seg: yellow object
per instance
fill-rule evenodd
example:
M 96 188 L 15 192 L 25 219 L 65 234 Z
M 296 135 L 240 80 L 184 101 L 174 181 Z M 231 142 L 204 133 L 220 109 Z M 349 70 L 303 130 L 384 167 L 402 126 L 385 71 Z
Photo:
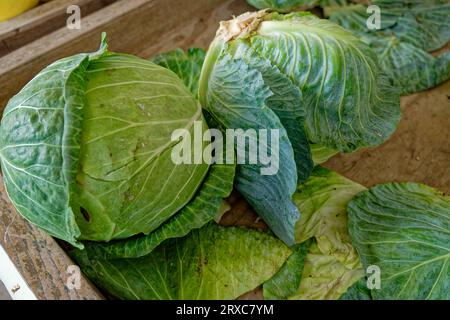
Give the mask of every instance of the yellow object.
M 39 0 L 0 0 L 0 21 L 4 21 L 12 18 L 34 7 L 38 4 Z

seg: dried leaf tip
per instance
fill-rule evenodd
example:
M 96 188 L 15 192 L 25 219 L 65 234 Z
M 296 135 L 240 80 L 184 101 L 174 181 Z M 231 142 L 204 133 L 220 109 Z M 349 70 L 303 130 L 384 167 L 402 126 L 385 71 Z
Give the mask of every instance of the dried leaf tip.
M 217 33 L 217 38 L 225 42 L 237 39 L 244 38 L 248 37 L 251 33 L 257 29 L 262 21 L 263 21 L 263 17 L 267 15 L 267 10 L 262 10 L 255 12 L 248 12 L 241 15 L 230 20 L 221 22 L 219 29 Z

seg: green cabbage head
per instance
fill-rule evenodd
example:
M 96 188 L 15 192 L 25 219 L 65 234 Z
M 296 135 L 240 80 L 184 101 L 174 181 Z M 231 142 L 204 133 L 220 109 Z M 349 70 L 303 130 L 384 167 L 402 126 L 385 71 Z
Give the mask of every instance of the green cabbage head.
M 307 12 L 285 14 L 263 11 L 248 13 L 222 23 L 204 61 L 199 87 L 199 98 L 202 105 L 215 120 L 225 128 L 266 129 L 278 129 L 280 134 L 280 170 L 276 176 L 268 177 L 260 176 L 252 165 L 238 166 L 236 186 L 280 238 L 289 244 L 294 244 L 294 226 L 299 214 L 291 199 L 298 183 L 304 182 L 312 172 L 313 160 L 319 163 L 336 152 L 352 152 L 360 148 L 378 146 L 388 139 L 395 130 L 401 116 L 399 94 L 382 72 L 376 54 L 361 40 L 335 23 L 319 18 Z M 312 157 L 310 145 L 314 145 L 314 149 L 326 151 L 323 155 Z
M 194 197 L 207 177 L 212 186 L 215 180 L 231 182 L 222 188 L 218 186 L 215 191 L 225 190 L 224 195 L 231 190 L 233 171 L 225 173 L 226 179 L 220 180 L 221 170 L 214 170 L 218 178 L 211 177 L 208 164 L 176 165 L 171 158 L 171 153 L 182 141 L 172 141 L 171 136 L 174 130 L 183 128 L 193 132 L 196 122 L 207 128 L 200 105 L 174 73 L 153 63 L 134 56 L 110 53 L 104 40 L 99 51 L 91 54 L 80 54 L 57 61 L 43 70 L 9 101 L 4 113 L 0 129 L 0 153 L 4 181 L 11 201 L 23 216 L 52 235 L 80 247 L 78 240 L 107 241 L 155 232 L 164 224 L 166 234 L 176 233 L 168 222 L 179 216 Z M 187 226 L 175 220 L 177 225 Z

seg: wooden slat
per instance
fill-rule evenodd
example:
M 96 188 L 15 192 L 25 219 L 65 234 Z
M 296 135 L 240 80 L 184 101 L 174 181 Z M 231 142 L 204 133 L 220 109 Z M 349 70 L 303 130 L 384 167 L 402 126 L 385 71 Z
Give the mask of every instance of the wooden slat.
M 7 290 L 2 282 L 0 280 L 0 301 L 5 300 L 11 300 L 11 298 Z
M 68 16 L 66 12 L 68 6 L 73 5 L 78 5 L 81 10 L 81 16 L 84 17 L 91 13 L 100 9 L 116 1 L 117 0 L 54 0 L 41 5 L 13 19 L 0 23 L 0 57 L 1 57 L 39 38 L 64 26 Z

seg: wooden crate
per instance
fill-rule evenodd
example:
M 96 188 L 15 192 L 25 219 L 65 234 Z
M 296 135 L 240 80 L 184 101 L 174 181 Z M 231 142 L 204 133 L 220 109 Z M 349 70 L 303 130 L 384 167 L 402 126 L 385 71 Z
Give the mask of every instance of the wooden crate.
M 9 98 L 16 93 L 38 72 L 53 61 L 76 53 L 94 51 L 99 45 L 101 31 L 107 31 L 110 50 L 134 54 L 147 58 L 157 53 L 180 47 L 184 49 L 193 46 L 206 48 L 214 36 L 219 21 L 252 9 L 242 0 L 120 0 L 82 19 L 82 30 L 59 29 L 0 58 L 0 112 L 4 108 Z M 389 141 L 379 148 L 338 156 L 329 161 L 325 166 L 367 186 L 390 181 L 412 181 L 426 183 L 450 194 L 450 81 L 430 91 L 402 98 L 404 117 L 399 129 Z M 102 295 L 86 279 L 82 279 L 81 290 L 69 290 L 65 285 L 68 277 L 67 267 L 73 264 L 55 240 L 27 222 L 18 215 L 8 199 L 0 176 L 0 242 L 38 299 L 103 299 Z M 248 205 L 237 193 L 230 198 L 233 209 L 222 221 L 225 225 L 249 225 L 260 228 L 265 227 Z M 257 290 L 242 298 L 261 298 L 261 292 Z
M 76 5 L 80 7 L 81 16 L 86 16 L 118 0 L 52 0 L 52 1 L 44 3 L 10 20 L 4 22 L 0 22 L 0 58 L 35 40 L 62 27 L 66 24 L 68 16 L 67 11 L 68 6 L 72 5 Z

